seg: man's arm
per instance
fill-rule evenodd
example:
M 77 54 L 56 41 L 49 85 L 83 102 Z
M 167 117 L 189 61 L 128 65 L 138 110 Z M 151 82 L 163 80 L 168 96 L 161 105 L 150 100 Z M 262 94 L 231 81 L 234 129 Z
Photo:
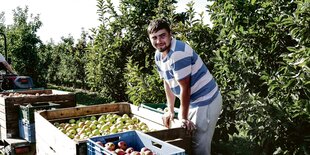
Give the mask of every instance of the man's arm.
M 174 118 L 174 109 L 175 97 L 168 84 L 168 83 L 164 81 L 164 85 L 166 97 L 167 100 L 168 112 L 164 113 L 163 118 L 162 116 L 164 126 L 168 128 L 170 128 L 171 124 L 171 120 L 172 122 Z
M 179 115 L 179 120 L 185 119 L 183 120 L 188 120 L 188 116 L 190 101 L 190 76 L 187 76 L 187 77 L 179 81 L 178 80 L 180 87 L 180 109 L 181 115 Z
M 174 113 L 174 109 L 175 99 L 176 98 L 172 91 L 171 91 L 170 87 L 166 81 L 164 81 L 164 86 L 167 102 L 167 104 L 169 111 Z
M 7 61 L 4 61 L 2 62 L 3 64 L 10 73 L 15 74 L 15 72 L 12 68 L 10 64 L 9 65 Z
M 188 117 L 190 102 L 190 96 L 191 92 L 190 81 L 190 76 L 187 76 L 187 77 L 183 79 L 178 81 L 180 86 L 180 101 L 181 103 L 180 108 L 181 116 L 179 113 L 179 119 L 181 122 L 181 126 L 187 129 L 188 133 L 192 134 L 193 132 L 196 128 L 195 124 L 190 120 L 189 121 Z

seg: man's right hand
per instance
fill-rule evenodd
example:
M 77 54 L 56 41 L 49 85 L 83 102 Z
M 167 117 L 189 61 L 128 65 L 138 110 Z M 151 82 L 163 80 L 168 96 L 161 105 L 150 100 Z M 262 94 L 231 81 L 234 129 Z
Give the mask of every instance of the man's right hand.
M 163 123 L 165 127 L 170 128 L 171 126 L 171 122 L 173 121 L 174 117 L 174 112 L 173 112 L 167 111 L 169 112 L 165 112 L 162 117 Z

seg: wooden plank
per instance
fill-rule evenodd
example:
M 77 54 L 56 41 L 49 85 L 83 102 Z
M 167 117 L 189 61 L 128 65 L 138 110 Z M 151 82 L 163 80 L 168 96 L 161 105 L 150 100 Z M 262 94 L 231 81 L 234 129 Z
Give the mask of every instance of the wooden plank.
M 6 96 L 4 97 L 0 97 L 0 105 L 7 105 L 4 103 L 18 103 L 16 104 L 25 103 L 43 102 L 50 101 L 63 101 L 67 100 L 69 101 L 73 100 L 75 103 L 75 94 L 70 92 L 63 91 L 57 90 L 29 90 L 25 91 L 21 91 L 17 93 L 24 94 L 30 94 L 34 96 L 15 97 L 15 96 L 10 97 Z M 3 92 L 5 93 L 0 93 L 0 95 L 6 95 L 11 94 L 8 92 Z M 35 96 L 36 92 L 37 93 L 41 94 L 41 96 Z
M 74 100 L 75 102 L 74 97 L 75 99 L 74 95 L 70 95 L 64 94 L 66 95 L 61 94 L 59 95 L 53 95 L 39 96 L 35 96 L 17 97 L 9 97 L 5 99 L 5 103 L 2 103 L 2 105 L 8 106 L 12 106 L 20 104 L 28 103 L 45 102 L 62 101 L 70 101 Z
M 24 94 L 30 94 L 35 95 L 36 93 L 43 94 L 52 94 L 53 92 L 54 91 L 50 89 L 36 90 L 28 89 L 30 90 L 26 90 L 14 92 L 1 92 L 0 94 L 7 95 L 14 93 L 13 94 L 15 93 Z
M 66 108 L 51 110 L 41 111 L 40 114 L 42 116 L 48 120 L 54 120 L 74 118 L 82 116 L 94 115 L 97 114 L 113 112 L 117 112 L 126 113 L 124 112 L 130 113 L 130 110 L 129 103 L 125 102 L 121 102 L 123 103 L 104 104 L 95 105 L 91 106 L 79 107 L 70 108 Z M 127 105 L 128 109 L 124 104 L 129 104 Z
M 5 98 L 4 97 L 0 97 L 0 106 L 3 106 L 5 109 Z M 1 93 L 0 92 L 0 94 L 1 94 Z
M 5 113 L 5 106 L 4 105 L 0 105 L 0 111 L 1 113 Z
M 4 112 L 0 112 L 0 122 L 2 119 L 5 123 L 6 119 L 6 116 Z M 0 124 L 1 126 L 1 122 Z

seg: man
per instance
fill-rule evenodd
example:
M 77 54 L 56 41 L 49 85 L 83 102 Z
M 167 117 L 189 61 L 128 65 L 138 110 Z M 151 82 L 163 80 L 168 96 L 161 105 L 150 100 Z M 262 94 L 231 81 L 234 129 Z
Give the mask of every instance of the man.
M 147 30 L 152 46 L 156 49 L 155 56 L 155 61 L 160 77 L 163 78 L 167 102 L 169 111 L 163 115 L 163 122 L 166 127 L 170 127 L 172 121 L 174 116 L 174 109 L 175 97 L 180 98 L 180 107 L 178 117 L 182 127 L 186 128 L 188 132 L 193 133 L 193 146 L 195 154 L 203 155 L 207 155 L 211 154 L 211 142 L 218 118 L 222 108 L 222 98 L 218 86 L 210 72 L 196 52 L 187 44 L 172 37 L 170 26 L 164 19 L 158 19 L 150 22 Z
M 0 53 L 0 63 L 2 66 L 2 68 L 0 68 L 1 71 L 3 67 L 5 69 L 7 69 L 4 71 L 9 71 L 9 73 L 14 74 L 15 74 L 15 72 L 12 68 L 10 64 L 8 64 L 8 63 L 5 59 L 3 55 Z

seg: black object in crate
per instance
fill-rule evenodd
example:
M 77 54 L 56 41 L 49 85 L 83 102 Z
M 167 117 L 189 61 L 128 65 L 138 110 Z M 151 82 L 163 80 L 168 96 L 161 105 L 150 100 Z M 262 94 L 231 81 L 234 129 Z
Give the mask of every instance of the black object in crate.
M 49 110 L 55 108 L 57 108 L 61 105 L 59 104 L 58 104 L 50 102 L 45 102 L 41 103 L 33 103 L 25 105 L 20 105 L 19 116 L 19 120 L 23 120 L 25 122 L 30 123 L 28 124 L 34 123 L 34 112 L 40 110 Z

